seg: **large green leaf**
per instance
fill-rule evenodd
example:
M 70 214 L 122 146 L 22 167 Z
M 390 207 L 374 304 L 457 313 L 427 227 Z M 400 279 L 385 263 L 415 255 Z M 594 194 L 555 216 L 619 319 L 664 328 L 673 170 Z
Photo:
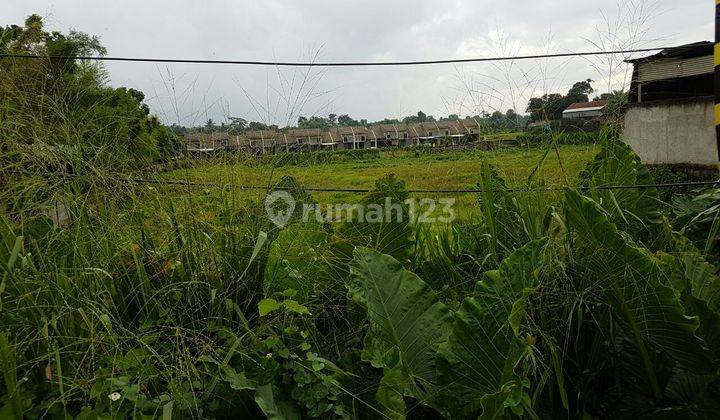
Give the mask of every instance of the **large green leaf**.
M 277 400 L 275 395 L 280 393 L 270 384 L 257 387 L 255 395 L 255 401 L 266 416 L 268 420 L 291 420 L 300 419 L 301 417 L 296 407 L 292 403 Z
M 491 418 L 502 413 L 522 388 L 525 381 L 517 373 L 517 368 L 526 353 L 528 346 L 519 334 L 520 323 L 525 316 L 527 301 L 539 284 L 538 271 L 542 263 L 542 253 L 547 241 L 542 239 L 531 242 L 511 255 L 501 263 L 498 269 L 484 274 L 476 289 L 476 296 L 465 300 L 460 309 L 455 315 L 447 342 L 441 345 L 439 351 L 439 363 L 444 389 L 434 398 L 434 404 L 443 411 L 463 417 L 477 414 L 481 409 L 485 416 Z
M 395 175 L 389 174 L 377 181 L 374 190 L 364 196 L 358 208 L 338 230 L 339 236 L 357 246 L 371 248 L 383 254 L 389 255 L 403 262 L 409 258 L 413 243 L 412 238 L 413 233 L 411 215 L 408 206 L 405 202 L 408 197 L 404 182 L 398 180 Z
M 297 298 L 303 303 L 307 301 L 313 293 L 317 282 L 325 277 L 325 252 L 328 242 L 328 236 L 321 223 L 316 221 L 313 214 L 306 223 L 300 222 L 287 227 L 279 235 L 271 244 L 264 276 L 264 287 L 266 296 L 292 289 L 298 291 Z
M 546 236 L 546 220 L 550 207 L 546 194 L 541 185 L 527 185 L 530 191 L 517 195 L 509 192 L 505 182 L 489 162 L 482 161 L 480 171 L 481 182 L 477 185 L 482 191 L 478 197 L 478 204 L 481 211 L 482 225 L 487 234 L 488 250 L 495 267 L 505 257 L 528 242 Z M 536 186 L 537 190 L 532 189 Z
M 618 140 L 605 140 L 602 145 L 602 149 L 593 162 L 590 163 L 581 175 L 582 186 L 590 187 L 589 195 L 605 209 L 611 221 L 619 226 L 625 231 L 636 233 L 662 224 L 663 220 L 658 192 L 655 188 L 596 189 L 599 187 L 611 185 L 616 186 L 629 186 L 650 184 L 654 182 L 652 177 L 640 159 L 628 145 Z
M 636 247 L 609 219 L 608 215 L 596 202 L 569 189 L 565 196 L 565 209 L 567 224 L 573 235 L 573 247 L 579 260 L 581 274 L 587 277 L 601 287 L 621 326 L 633 340 L 642 358 L 647 376 L 657 399 L 662 391 L 652 366 L 652 354 L 657 351 L 672 358 L 684 368 L 697 373 L 705 373 L 714 368 L 702 341 L 694 334 L 699 325 L 698 318 L 687 316 L 680 302 L 680 293 L 673 288 L 671 279 L 672 273 L 664 270 L 662 261 L 644 249 Z
M 693 246 L 679 241 L 681 250 L 675 254 L 663 256 L 669 267 L 673 267 L 675 272 L 673 279 L 674 288 L 682 293 L 682 302 L 687 312 L 699 318 L 700 324 L 697 332 L 711 350 L 715 360 L 720 360 L 720 278 L 715 274 L 715 270 Z
M 363 360 L 371 362 L 374 367 L 381 368 L 393 376 L 384 382 L 393 384 L 395 391 L 421 399 L 436 382 L 436 350 L 445 339 L 450 313 L 449 309 L 439 301 L 434 291 L 416 275 L 404 269 L 400 262 L 391 257 L 366 248 L 357 248 L 354 252 L 354 258 L 351 268 L 351 280 L 348 286 L 350 298 L 367 308 L 369 325 L 362 354 Z M 399 377 L 405 380 L 403 387 Z

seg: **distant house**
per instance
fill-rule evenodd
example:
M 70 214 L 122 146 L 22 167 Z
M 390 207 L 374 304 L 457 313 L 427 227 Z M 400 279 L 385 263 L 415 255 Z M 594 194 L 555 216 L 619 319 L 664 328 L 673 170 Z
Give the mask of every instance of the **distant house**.
M 604 110 L 607 104 L 607 101 L 593 101 L 591 102 L 584 102 L 574 103 L 564 110 L 562 114 L 562 118 L 567 120 L 574 119 L 594 119 L 604 117 Z
M 278 133 L 273 130 L 259 130 L 257 131 L 250 131 L 245 133 L 246 144 L 252 154 L 264 154 L 272 151 L 277 141 Z
M 467 134 L 470 140 L 473 141 L 479 140 L 479 137 L 482 130 L 482 127 L 479 121 L 473 118 L 468 117 L 468 118 L 459 121 L 460 125 Z
M 230 136 L 226 133 L 221 132 L 208 134 L 194 132 L 196 133 L 188 133 L 184 135 L 184 139 L 187 151 L 194 153 L 205 153 L 218 151 L 228 148 L 231 142 Z
M 299 149 L 310 151 L 320 150 L 322 148 L 323 138 L 323 132 L 319 129 L 301 129 L 291 129 L 288 134 L 291 143 L 297 145 Z
M 409 131 L 409 127 L 407 125 L 400 123 L 395 123 L 393 124 L 381 124 L 374 127 L 377 132 L 380 139 L 380 144 L 385 147 L 400 146 L 407 146 L 412 136 Z
M 339 126 L 334 129 L 334 136 L 337 136 L 339 144 L 339 148 L 344 149 L 362 149 L 374 147 L 375 143 L 375 133 L 363 126 Z
M 647 164 L 690 164 L 708 166 L 717 164 L 718 159 L 714 115 L 714 45 L 709 42 L 699 42 L 663 51 L 654 55 L 629 61 L 634 67 L 628 110 L 625 115 L 623 138 Z

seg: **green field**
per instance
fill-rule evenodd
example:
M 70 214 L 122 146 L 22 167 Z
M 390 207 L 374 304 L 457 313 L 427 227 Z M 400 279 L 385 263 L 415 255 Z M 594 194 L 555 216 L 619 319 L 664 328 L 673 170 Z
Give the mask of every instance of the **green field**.
M 536 166 L 540 165 L 534 177 L 534 181 L 541 181 L 550 186 L 574 185 L 578 174 L 594 158 L 598 148 L 593 145 L 576 146 L 560 146 L 557 153 L 552 149 L 542 161 L 546 151 L 538 148 L 530 149 L 515 148 L 492 151 L 451 151 L 417 156 L 408 150 L 381 152 L 381 159 L 370 159 L 358 161 L 307 166 L 290 166 L 276 167 L 269 165 L 251 165 L 240 162 L 232 163 L 225 162 L 200 164 L 190 169 L 177 170 L 166 175 L 170 178 L 227 185 L 272 185 L 285 175 L 292 176 L 306 188 L 359 189 L 371 189 L 376 181 L 387 174 L 394 174 L 412 190 L 453 190 L 478 188 L 480 163 L 485 159 L 496 168 L 501 177 L 511 186 L 523 186 Z M 356 203 L 362 195 L 356 193 L 338 192 L 314 192 L 313 196 L 319 203 Z M 470 194 L 453 194 L 457 199 L 460 215 L 471 213 L 477 198 Z M 423 197 L 438 198 L 449 194 L 422 194 Z

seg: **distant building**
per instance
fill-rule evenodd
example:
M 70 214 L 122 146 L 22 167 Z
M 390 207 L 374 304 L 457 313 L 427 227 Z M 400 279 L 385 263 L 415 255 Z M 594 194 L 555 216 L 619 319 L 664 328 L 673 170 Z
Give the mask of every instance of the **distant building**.
M 198 133 L 187 133 L 185 136 L 186 147 L 188 152 L 197 153 L 208 153 L 226 149 L 230 143 L 230 138 L 227 133 L 214 133 L 210 134 Z
M 607 104 L 607 101 L 593 101 L 591 102 L 581 102 L 573 104 L 563 111 L 562 116 L 563 119 L 596 119 L 604 116 L 604 110 Z
M 715 165 L 718 160 L 714 115 L 714 45 L 709 42 L 699 42 L 663 51 L 654 55 L 629 61 L 634 67 L 628 110 L 625 116 L 623 138 L 647 164 L 674 164 Z
M 313 129 L 287 128 L 280 130 L 269 130 L 249 131 L 236 135 L 220 132 L 210 134 L 200 133 L 188 133 L 183 137 L 188 151 L 196 153 L 209 153 L 219 151 L 238 151 L 252 154 L 285 153 L 296 151 L 339 150 L 351 150 L 396 147 L 406 147 L 424 144 L 433 146 L 442 145 L 459 145 L 479 141 L 481 126 L 478 121 L 470 118 L 464 120 L 415 123 L 376 124 L 365 126 L 334 126 L 327 129 Z

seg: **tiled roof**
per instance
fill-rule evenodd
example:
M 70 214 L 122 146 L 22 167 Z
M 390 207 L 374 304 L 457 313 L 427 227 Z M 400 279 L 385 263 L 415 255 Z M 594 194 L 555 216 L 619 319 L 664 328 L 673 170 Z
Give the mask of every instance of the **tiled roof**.
M 601 108 L 607 105 L 607 101 L 593 101 L 591 102 L 583 102 L 575 103 L 566 108 L 566 111 L 571 110 L 583 109 L 592 108 Z

